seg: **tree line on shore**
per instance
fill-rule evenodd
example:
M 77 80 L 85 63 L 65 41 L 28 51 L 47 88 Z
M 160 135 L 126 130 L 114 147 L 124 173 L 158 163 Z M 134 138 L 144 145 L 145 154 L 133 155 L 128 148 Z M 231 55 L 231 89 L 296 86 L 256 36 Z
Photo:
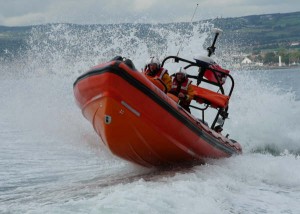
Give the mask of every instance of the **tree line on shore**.
M 260 52 L 256 51 L 251 54 L 248 56 L 246 56 L 254 62 L 261 63 L 263 63 L 265 65 L 274 65 L 279 63 L 279 57 L 280 59 L 282 64 L 288 66 L 294 64 L 300 65 L 300 50 L 298 49 L 284 49 L 282 48 L 278 50 Z

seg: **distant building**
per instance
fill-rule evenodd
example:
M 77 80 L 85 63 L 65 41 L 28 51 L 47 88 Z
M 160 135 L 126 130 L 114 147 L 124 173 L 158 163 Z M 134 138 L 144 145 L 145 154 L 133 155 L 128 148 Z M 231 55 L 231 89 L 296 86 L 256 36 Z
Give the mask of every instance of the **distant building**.
M 258 66 L 263 66 L 263 63 L 261 62 L 256 62 L 255 65 Z
M 300 44 L 299 42 L 293 42 L 293 44 L 292 42 L 290 46 L 299 46 Z
M 252 63 L 252 59 L 251 61 L 248 57 L 245 57 L 242 61 L 241 63 L 244 64 L 251 64 Z

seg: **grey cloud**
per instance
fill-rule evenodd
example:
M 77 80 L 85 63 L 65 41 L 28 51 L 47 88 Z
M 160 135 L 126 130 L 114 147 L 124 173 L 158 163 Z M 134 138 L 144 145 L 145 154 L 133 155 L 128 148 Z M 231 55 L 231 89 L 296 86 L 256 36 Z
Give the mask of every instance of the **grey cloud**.
M 59 22 L 77 23 L 81 24 L 104 23 L 139 22 L 163 22 L 190 21 L 192 15 L 197 3 L 200 3 L 194 20 L 199 20 L 218 17 L 232 17 L 256 14 L 293 12 L 300 11 L 300 0 L 271 0 L 267 1 L 257 0 L 204 0 L 200 1 L 194 0 L 137 0 L 69 0 L 12 0 L 8 1 L 4 0 L 0 0 L 1 7 L 0 10 L 0 25 L 28 25 L 48 23 Z

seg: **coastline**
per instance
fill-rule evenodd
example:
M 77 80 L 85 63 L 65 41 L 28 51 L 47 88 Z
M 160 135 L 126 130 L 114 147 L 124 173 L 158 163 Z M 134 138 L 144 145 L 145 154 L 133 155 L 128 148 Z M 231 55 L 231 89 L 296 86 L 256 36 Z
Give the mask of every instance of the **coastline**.
M 259 71 L 260 70 L 265 70 L 263 71 L 268 70 L 295 70 L 300 72 L 300 65 L 286 66 L 264 66 L 248 65 L 244 66 L 238 65 L 240 66 L 235 66 L 231 67 L 230 71 L 231 70 L 255 70 Z

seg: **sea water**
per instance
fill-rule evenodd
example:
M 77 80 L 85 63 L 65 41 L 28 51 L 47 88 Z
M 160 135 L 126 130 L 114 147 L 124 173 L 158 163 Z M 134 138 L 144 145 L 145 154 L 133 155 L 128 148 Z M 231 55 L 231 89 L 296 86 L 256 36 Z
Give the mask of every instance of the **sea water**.
M 136 37 L 137 28 L 119 37 L 121 28 L 107 29 L 107 34 L 111 33 L 109 40 L 101 41 L 102 29 L 93 28 L 82 31 L 75 30 L 65 25 L 50 25 L 47 30 L 34 29 L 28 41 L 28 48 L 21 56 L 1 61 L 0 92 L 0 213 L 296 213 L 300 213 L 300 84 L 300 68 L 268 70 L 232 70 L 231 74 L 235 79 L 235 88 L 230 102 L 229 117 L 223 132 L 241 143 L 244 154 L 220 160 L 208 160 L 207 164 L 184 168 L 177 168 L 162 170 L 144 168 L 122 160 L 112 155 L 101 142 L 90 124 L 82 115 L 73 98 L 72 85 L 76 78 L 90 67 L 98 63 L 109 59 L 114 54 L 130 57 L 138 69 L 142 67 L 149 56 L 156 52 L 162 55 L 174 55 L 180 46 L 177 30 L 166 30 L 154 25 L 151 31 L 166 38 L 162 46 L 155 46 L 155 42 Z M 190 58 L 200 52 L 205 53 L 201 48 L 206 35 L 197 33 L 198 26 L 193 27 L 180 54 Z

